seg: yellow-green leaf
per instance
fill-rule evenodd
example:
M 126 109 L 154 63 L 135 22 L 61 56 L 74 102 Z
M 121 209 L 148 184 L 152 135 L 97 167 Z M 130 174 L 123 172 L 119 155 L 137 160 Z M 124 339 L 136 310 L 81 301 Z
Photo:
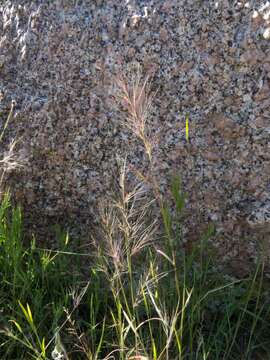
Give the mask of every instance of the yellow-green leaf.
M 18 323 L 14 320 L 10 320 L 10 322 L 12 322 L 16 327 L 19 331 L 21 333 L 23 333 L 21 326 L 18 324 L 20 323 Z
M 29 318 L 28 313 L 26 309 L 22 304 L 20 301 L 18 301 L 19 305 L 21 308 L 26 319 L 29 321 Z
M 33 320 L 31 310 L 27 302 L 27 313 L 28 311 L 29 320 L 31 323 L 32 324 L 33 324 Z
M 41 351 L 43 356 L 45 356 L 46 349 L 45 342 L 45 338 L 43 337 L 41 345 Z
M 186 120 L 186 140 L 189 141 L 189 118 L 187 115 Z

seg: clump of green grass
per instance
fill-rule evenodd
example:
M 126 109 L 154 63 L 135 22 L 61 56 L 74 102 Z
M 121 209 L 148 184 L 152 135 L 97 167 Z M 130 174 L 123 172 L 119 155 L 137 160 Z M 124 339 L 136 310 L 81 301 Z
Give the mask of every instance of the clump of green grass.
M 67 269 L 68 259 L 65 257 L 61 258 L 60 253 L 55 254 L 47 250 L 37 250 L 34 239 L 29 246 L 25 246 L 23 237 L 21 208 L 11 209 L 9 194 L 6 194 L 2 201 L 0 209 L 0 274 L 1 288 L 0 292 L 1 326 L 2 339 L 0 353 L 3 351 L 1 358 L 24 358 L 26 349 L 31 350 L 35 355 L 39 351 L 44 352 L 42 349 L 44 342 L 43 337 L 39 337 L 39 331 L 45 334 L 55 329 L 59 320 L 64 313 L 64 309 L 67 305 L 69 300 L 68 293 L 71 283 L 72 275 L 67 276 Z M 9 335 L 4 342 L 3 334 Z M 25 351 L 17 350 L 21 348 Z M 16 329 L 15 333 L 12 329 Z
M 174 213 L 168 207 L 164 215 L 164 232 L 162 241 L 158 242 L 155 238 L 156 225 L 147 216 L 151 206 L 146 200 L 142 186 L 131 192 L 122 187 L 119 199 L 103 208 L 102 225 L 102 237 L 97 244 L 95 256 L 89 264 L 89 277 L 82 278 L 80 264 L 73 259 L 81 254 L 70 251 L 67 244 L 56 253 L 36 248 L 34 240 L 28 248 L 23 241 L 21 212 L 19 208 L 11 210 L 8 195 L 3 199 L 0 209 L 0 227 L 1 241 L 0 245 L 1 307 L 1 342 L 0 353 L 2 359 L 127 359 L 131 360 L 212 359 L 254 359 L 255 355 L 267 353 L 270 342 L 269 301 L 263 280 L 263 264 L 259 262 L 253 274 L 244 279 L 231 279 L 217 272 L 215 259 L 211 254 L 209 240 L 215 233 L 211 226 L 188 254 L 181 245 L 181 233 Z M 180 210 L 181 195 L 179 186 L 174 184 L 172 195 L 176 205 Z M 71 263 L 78 268 L 74 276 L 70 275 Z

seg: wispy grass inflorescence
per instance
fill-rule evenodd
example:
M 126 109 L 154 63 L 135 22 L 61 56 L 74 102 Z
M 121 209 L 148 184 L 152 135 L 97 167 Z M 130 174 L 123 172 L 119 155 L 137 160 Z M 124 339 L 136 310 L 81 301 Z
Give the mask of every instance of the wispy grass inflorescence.
M 147 122 L 151 114 L 154 94 L 151 89 L 151 80 L 149 76 L 143 77 L 139 68 L 130 81 L 123 74 L 115 78 L 115 82 L 117 86 L 117 93 L 116 95 L 121 104 L 127 111 L 127 116 L 123 122 L 123 124 L 143 142 L 148 157 L 151 162 L 152 158 L 153 144 L 150 135 Z
M 133 256 L 137 254 L 152 243 L 156 224 L 156 220 L 147 223 L 146 219 L 150 220 L 149 213 L 151 206 L 154 200 L 150 201 L 147 197 L 145 187 L 143 183 L 139 183 L 132 189 L 128 191 L 126 185 L 126 163 L 124 162 L 121 172 L 119 181 L 120 189 L 118 198 L 114 202 L 110 199 L 106 204 L 102 203 L 100 210 L 103 233 L 103 241 L 106 257 L 112 259 L 115 266 L 125 268 L 126 262 L 125 260 L 127 255 Z
M 13 139 L 10 143 L 6 152 L 3 153 L 3 157 L 0 160 L 0 195 L 5 193 L 4 192 L 3 185 L 6 174 L 16 169 L 24 167 L 23 166 L 23 164 L 19 161 L 17 156 L 15 152 L 15 148 L 19 140 Z M 12 118 L 15 106 L 15 102 L 13 101 L 12 101 L 10 110 L 2 130 L 0 134 L 0 144 L 4 143 L 3 142 L 4 136 L 10 122 Z
M 122 74 L 114 78 L 116 87 L 116 100 L 122 107 L 126 111 L 123 115 L 122 125 L 130 130 L 133 135 L 141 141 L 144 147 L 146 156 L 149 163 L 149 169 L 148 173 L 144 174 L 137 169 L 133 169 L 136 174 L 143 182 L 151 185 L 156 200 L 161 208 L 163 207 L 163 196 L 155 174 L 154 156 L 154 152 L 157 140 L 151 131 L 149 124 L 152 115 L 153 107 L 153 101 L 158 91 L 153 91 L 151 77 L 148 75 L 144 76 L 140 67 L 138 67 L 136 71 L 130 78 Z

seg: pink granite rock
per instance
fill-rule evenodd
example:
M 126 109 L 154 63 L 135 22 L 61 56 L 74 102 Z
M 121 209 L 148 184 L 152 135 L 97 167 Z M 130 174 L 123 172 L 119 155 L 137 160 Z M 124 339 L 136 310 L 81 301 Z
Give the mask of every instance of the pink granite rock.
M 78 1 L 4 0 L 0 6 L 0 120 L 3 125 L 13 100 L 17 101 L 13 117 L 4 140 L 7 145 L 13 137 L 21 138 L 17 151 L 25 165 L 23 169 L 12 172 L 6 182 L 11 186 L 15 198 L 24 205 L 28 226 L 46 229 L 46 223 L 61 223 L 86 233 L 96 216 L 96 204 L 112 186 L 117 179 L 118 159 L 127 156 L 127 161 L 139 169 L 148 169 L 142 145 L 124 125 L 125 115 L 113 102 L 115 88 L 112 82 L 113 75 L 124 73 L 131 77 L 134 69 L 140 63 L 144 73 L 153 76 L 152 89 L 157 91 L 153 101 L 153 112 L 149 122 L 149 131 L 160 141 L 155 151 L 155 161 L 161 184 L 168 182 L 170 172 L 177 172 L 182 176 L 185 189 L 192 199 L 187 204 L 191 227 L 198 223 L 197 213 L 202 212 L 206 220 L 214 219 L 217 225 L 220 244 L 229 240 L 227 255 L 235 255 L 235 246 L 249 232 L 248 217 L 258 219 L 261 229 L 268 221 L 264 216 L 256 217 L 270 197 L 269 156 L 270 119 L 269 92 L 270 79 L 269 16 L 269 2 L 259 1 L 246 2 L 159 0 L 108 1 L 82 0 Z M 188 113 L 190 121 L 190 148 L 185 145 L 185 118 Z M 252 241 L 241 243 L 253 257 Z

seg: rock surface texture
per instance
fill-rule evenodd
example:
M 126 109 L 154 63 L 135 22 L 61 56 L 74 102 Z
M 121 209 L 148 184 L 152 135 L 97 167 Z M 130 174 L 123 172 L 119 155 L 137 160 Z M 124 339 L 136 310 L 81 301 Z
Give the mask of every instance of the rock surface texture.
M 5 144 L 15 137 L 20 139 L 16 152 L 25 167 L 8 175 L 8 184 L 12 185 L 14 197 L 24 205 L 28 221 L 39 226 L 48 222 L 68 223 L 87 229 L 96 203 L 111 186 L 118 166 L 117 159 L 127 157 L 128 162 L 141 169 L 146 166 L 142 145 L 122 124 L 121 116 L 113 99 L 112 76 L 122 72 L 131 72 L 139 63 L 145 74 L 153 76 L 152 86 L 157 92 L 154 98 L 152 115 L 149 119 L 149 130 L 159 141 L 155 149 L 155 160 L 161 186 L 166 184 L 170 172 L 176 171 L 182 176 L 184 188 L 189 195 L 187 209 L 191 212 L 187 226 L 190 230 L 198 220 L 198 212 L 204 216 L 200 221 L 210 220 L 216 222 L 220 247 L 225 258 L 237 256 L 247 259 L 255 255 L 255 238 L 261 234 L 264 239 L 269 235 L 270 221 L 270 1 L 186 0 L 72 0 L 12 1 L 2 1 L 0 8 L 0 113 L 2 127 L 11 106 L 11 101 L 15 101 L 13 116 L 5 136 Z M 189 113 L 190 143 L 185 140 L 185 118 Z

